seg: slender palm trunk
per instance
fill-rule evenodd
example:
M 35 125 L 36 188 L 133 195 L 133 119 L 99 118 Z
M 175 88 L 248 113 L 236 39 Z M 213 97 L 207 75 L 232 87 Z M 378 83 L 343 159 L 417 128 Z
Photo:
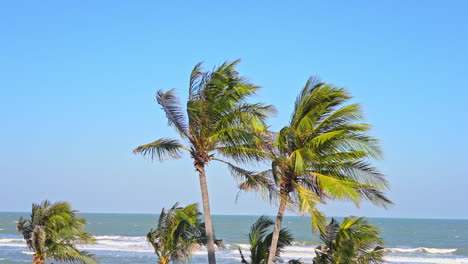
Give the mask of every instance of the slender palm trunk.
M 268 260 L 267 264 L 273 264 L 276 255 L 276 251 L 280 232 L 285 211 L 286 207 L 287 197 L 286 195 L 282 195 L 276 220 L 273 234 L 269 252 Z
M 216 264 L 215 253 L 214 241 L 214 237 L 211 218 L 209 199 L 208 190 L 206 179 L 204 164 L 199 163 L 194 165 L 199 173 L 199 177 L 202 196 L 203 208 L 206 234 L 208 239 L 207 245 L 208 255 L 208 264 Z

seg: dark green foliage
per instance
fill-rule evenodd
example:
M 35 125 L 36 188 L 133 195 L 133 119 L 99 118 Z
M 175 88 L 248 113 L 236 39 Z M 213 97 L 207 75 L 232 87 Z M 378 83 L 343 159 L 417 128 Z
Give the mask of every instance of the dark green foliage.
M 274 225 L 274 221 L 269 218 L 265 216 L 261 216 L 251 227 L 248 235 L 250 248 L 250 262 L 247 262 L 240 248 L 239 249 L 240 255 L 241 253 L 242 263 L 257 264 L 266 263 L 268 256 L 272 238 L 273 235 L 272 228 Z M 287 230 L 287 228 L 281 228 L 279 238 L 277 246 L 276 255 L 279 258 L 282 252 L 286 246 L 290 246 L 293 241 L 293 237 L 290 231 Z
M 52 203 L 46 200 L 39 204 L 33 204 L 30 219 L 20 218 L 17 225 L 17 230 L 22 233 L 28 248 L 34 252 L 34 263 L 42 263 L 47 259 L 51 258 L 61 262 L 80 263 L 85 263 L 89 264 L 97 262 L 93 255 L 88 252 L 77 249 L 75 245 L 85 244 L 94 242 L 92 235 L 83 231 L 86 221 L 85 219 L 78 216 L 76 211 L 71 209 L 70 203 L 64 202 L 58 202 Z
M 185 207 L 178 207 L 177 203 L 168 210 L 163 208 L 157 223 L 157 227 L 151 229 L 147 236 L 148 241 L 153 247 L 159 259 L 159 263 L 166 263 L 170 261 L 187 261 L 195 250 L 202 245 L 206 245 L 207 241 L 204 224 L 199 218 L 201 214 L 198 209 L 197 204 L 192 204 Z M 221 240 L 215 240 L 216 245 L 221 246 Z
M 326 228 L 321 234 L 320 238 L 324 244 L 315 249 L 316 256 L 313 260 L 313 264 L 339 264 L 343 263 L 356 264 L 378 264 L 384 262 L 383 258 L 385 251 L 383 247 L 383 242 L 379 235 L 378 229 L 363 218 L 349 217 L 344 219 L 341 225 L 333 218 Z

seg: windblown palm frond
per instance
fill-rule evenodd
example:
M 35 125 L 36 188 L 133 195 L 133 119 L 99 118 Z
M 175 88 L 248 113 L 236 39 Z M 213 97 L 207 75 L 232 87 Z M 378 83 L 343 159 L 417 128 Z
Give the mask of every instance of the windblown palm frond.
M 370 224 L 368 221 L 363 218 L 349 217 L 344 219 L 341 225 L 333 218 L 319 238 L 325 243 L 315 249 L 316 256 L 313 260 L 313 264 L 339 264 L 343 263 L 358 264 L 377 264 L 385 262 L 383 259 L 385 251 L 383 247 L 383 242 L 379 235 L 378 229 Z
M 30 219 L 20 218 L 17 225 L 17 230 L 22 233 L 28 248 L 34 252 L 33 263 L 42 263 L 49 258 L 64 262 L 90 264 L 98 262 L 92 253 L 76 249 L 76 245 L 94 243 L 94 239 L 91 234 L 84 232 L 83 229 L 86 224 L 86 220 L 78 216 L 76 211 L 71 209 L 70 203 L 64 202 L 58 202 L 52 203 L 46 200 L 39 204 L 33 204 Z
M 165 157 L 176 158 L 181 158 L 181 150 L 183 147 L 178 140 L 172 139 L 162 138 L 151 143 L 137 147 L 134 151 L 135 154 L 141 154 L 145 156 L 149 156 L 153 160 L 156 156 L 161 162 Z
M 246 260 L 241 249 L 239 248 L 242 263 L 257 264 L 261 264 L 267 261 L 272 238 L 273 235 L 272 228 L 275 222 L 269 218 L 265 216 L 261 216 L 250 228 L 248 236 L 250 248 L 250 263 Z M 291 232 L 286 228 L 282 228 L 280 232 L 278 244 L 277 245 L 276 256 L 278 260 L 284 248 L 291 245 L 293 241 L 293 237 Z

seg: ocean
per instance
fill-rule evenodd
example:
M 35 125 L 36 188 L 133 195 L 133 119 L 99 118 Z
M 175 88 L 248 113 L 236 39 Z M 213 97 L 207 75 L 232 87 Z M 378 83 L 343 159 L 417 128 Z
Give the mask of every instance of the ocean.
M 380 228 L 388 253 L 385 259 L 390 263 L 468 263 L 468 220 L 413 219 L 369 218 L 370 222 Z M 87 230 L 95 235 L 98 243 L 84 247 L 97 256 L 103 264 L 117 264 L 156 263 L 157 259 L 151 248 L 145 240 L 145 236 L 150 228 L 155 225 L 158 215 L 142 214 L 84 214 L 80 214 L 88 220 Z M 217 262 L 221 264 L 240 263 L 239 254 L 237 248 L 241 247 L 245 255 L 248 256 L 247 234 L 250 226 L 259 216 L 214 215 L 213 219 L 216 236 L 224 241 L 226 248 L 217 252 Z M 0 263 L 30 263 L 32 256 L 26 247 L 21 235 L 16 230 L 16 222 L 20 216 L 28 216 L 28 213 L 0 213 Z M 294 235 L 295 241 L 294 245 L 287 248 L 282 256 L 285 261 L 294 258 L 301 258 L 305 263 L 310 263 L 314 255 L 313 247 L 319 243 L 318 238 L 311 234 L 310 217 L 286 216 L 284 220 L 284 226 L 288 227 Z M 194 254 L 190 263 L 207 263 L 206 252 L 202 249 Z

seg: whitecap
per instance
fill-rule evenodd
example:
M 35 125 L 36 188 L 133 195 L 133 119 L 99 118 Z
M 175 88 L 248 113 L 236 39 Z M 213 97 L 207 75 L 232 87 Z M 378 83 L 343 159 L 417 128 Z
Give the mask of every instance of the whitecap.
M 461 264 L 468 263 L 468 258 L 436 258 L 414 257 L 409 257 L 391 256 L 388 256 L 384 257 L 386 261 L 390 262 L 403 263 L 422 263 L 441 264 Z
M 387 248 L 386 250 L 390 252 L 401 253 L 405 253 L 424 252 L 434 254 L 448 254 L 457 251 L 457 249 L 451 249 L 433 248 L 419 247 L 417 248 Z

